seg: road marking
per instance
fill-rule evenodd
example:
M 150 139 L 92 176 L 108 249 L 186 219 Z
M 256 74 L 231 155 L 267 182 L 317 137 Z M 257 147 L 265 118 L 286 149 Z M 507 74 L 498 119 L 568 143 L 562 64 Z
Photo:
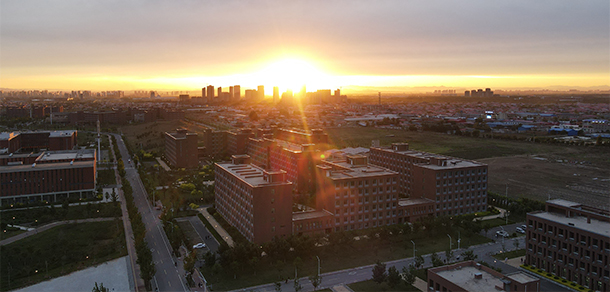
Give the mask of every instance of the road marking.
M 164 268 L 164 272 L 167 276 L 167 272 Z
M 168 285 L 171 287 L 172 286 L 170 281 L 168 281 Z

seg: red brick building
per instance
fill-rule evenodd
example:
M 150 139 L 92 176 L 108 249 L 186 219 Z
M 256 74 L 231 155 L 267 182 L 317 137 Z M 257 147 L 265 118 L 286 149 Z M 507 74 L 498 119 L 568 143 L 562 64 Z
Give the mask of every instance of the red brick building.
M 21 149 L 28 150 L 36 150 L 43 149 L 52 151 L 71 150 L 77 145 L 77 130 L 61 130 L 59 131 L 21 132 L 10 132 L 0 133 L 0 150 L 4 149 L 3 152 L 12 153 L 16 152 Z
M 528 213 L 526 220 L 527 224 L 526 241 L 526 264 L 539 268 L 553 275 L 597 291 L 610 291 L 610 281 L 610 215 L 608 211 L 560 199 L 547 201 L 545 212 L 541 211 Z
M 177 129 L 176 133 L 171 133 L 165 132 L 165 155 L 167 159 L 174 167 L 183 168 L 194 168 L 199 165 L 198 152 L 198 137 L 197 133 L 190 133 L 185 129 Z
M 318 166 L 316 204 L 316 210 L 327 210 L 334 214 L 334 220 L 333 231 L 356 230 L 394 224 L 398 223 L 398 173 L 380 167 L 369 165 L 366 156 L 355 155 L 347 156 L 345 161 L 325 161 Z
M 226 221 L 237 229 L 247 239 L 254 243 L 261 243 L 271 241 L 273 237 L 284 237 L 292 234 L 292 184 L 287 180 L 285 171 L 268 171 L 251 164 L 249 156 L 245 155 L 234 155 L 231 162 L 215 163 L 215 198 L 216 210 Z
M 436 202 L 432 213 L 436 216 L 445 216 L 466 214 L 486 211 L 487 203 L 487 165 L 472 161 L 417 151 L 409 150 L 407 143 L 394 143 L 391 148 L 372 147 L 369 155 L 371 163 L 395 171 L 399 173 L 399 185 L 401 195 L 414 199 L 426 199 Z
M 0 197 L 2 205 L 19 202 L 24 203 L 38 201 L 58 202 L 70 198 L 89 198 L 95 194 L 96 178 L 96 155 L 93 149 L 85 149 L 87 150 L 69 151 L 45 152 L 34 155 L 30 154 L 14 155 L 0 155 Z

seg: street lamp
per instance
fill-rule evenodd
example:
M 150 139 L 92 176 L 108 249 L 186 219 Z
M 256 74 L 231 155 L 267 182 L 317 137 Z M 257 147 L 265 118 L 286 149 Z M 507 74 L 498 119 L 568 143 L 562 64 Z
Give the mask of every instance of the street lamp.
M 450 241 L 450 251 L 452 248 L 452 239 L 450 235 L 448 234 L 446 235 L 449 237 Z
M 416 251 L 415 244 L 413 240 L 411 240 L 411 241 L 413 245 L 413 256 L 415 259 L 416 255 Z
M 457 239 L 458 246 L 458 250 L 460 249 L 461 235 L 459 230 L 458 232 L 458 241 Z
M 318 262 L 318 276 L 320 276 L 320 259 L 317 255 L 316 257 Z

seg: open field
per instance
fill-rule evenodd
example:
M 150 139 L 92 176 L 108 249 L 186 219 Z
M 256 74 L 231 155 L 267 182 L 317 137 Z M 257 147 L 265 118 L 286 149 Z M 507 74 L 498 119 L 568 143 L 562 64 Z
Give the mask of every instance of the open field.
M 606 148 L 543 144 L 515 141 L 466 137 L 436 133 L 360 127 L 354 128 L 327 129 L 330 141 L 339 148 L 360 146 L 369 147 L 372 140 L 379 139 L 382 146 L 397 142 L 408 142 L 411 149 L 424 151 L 480 161 L 489 165 L 489 190 L 504 195 L 508 183 L 508 197 L 517 198 L 521 196 L 544 201 L 550 194 L 552 198 L 560 198 L 595 206 L 608 206 L 610 202 L 610 149 Z
M 119 131 L 127 138 L 126 142 L 130 144 L 131 149 L 140 149 L 140 145 L 144 150 L 151 151 L 155 151 L 162 154 L 164 147 L 164 132 L 172 132 L 176 130 L 176 128 L 185 127 L 184 122 L 179 120 L 171 120 L 169 121 L 160 121 L 151 123 L 147 123 L 128 125 L 120 127 Z
M 481 159 L 480 161 L 489 165 L 489 190 L 502 195 L 506 192 L 507 185 L 509 197 L 517 198 L 522 196 L 543 201 L 549 198 L 554 199 L 559 198 L 595 206 L 607 208 L 610 203 L 610 167 L 603 168 L 588 164 L 576 164 L 556 161 L 562 155 L 554 154 L 540 154 L 535 157 L 529 156 L 497 157 L 498 158 Z M 588 161 L 595 161 L 599 164 L 609 157 L 607 153 L 605 157 L 601 154 L 590 152 Z M 539 160 L 543 157 L 547 160 Z M 587 155 L 583 152 L 582 157 Z
M 92 204 L 73 206 L 69 206 L 67 209 L 62 207 L 58 208 L 53 206 L 49 207 L 34 207 L 29 209 L 17 210 L 7 210 L 0 213 L 0 218 L 3 223 L 30 226 L 36 226 L 55 221 L 70 220 L 90 218 L 115 217 L 121 217 L 121 211 L 118 204 L 108 203 L 99 203 L 97 204 Z
M 127 255 L 125 247 L 125 239 L 122 222 L 118 219 L 113 221 L 72 224 L 62 225 L 29 237 L 8 245 L 0 247 L 1 290 L 5 291 L 33 284 L 63 275 L 116 258 Z

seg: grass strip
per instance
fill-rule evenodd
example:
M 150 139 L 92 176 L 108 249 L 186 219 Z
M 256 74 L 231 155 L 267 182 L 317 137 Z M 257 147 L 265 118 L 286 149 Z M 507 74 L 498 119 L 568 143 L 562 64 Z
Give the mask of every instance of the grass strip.
M 583 286 L 571 281 L 569 281 L 560 277 L 544 271 L 544 270 L 527 265 L 521 265 L 520 267 L 537 274 L 550 280 L 562 285 L 567 286 L 573 289 L 575 289 L 579 291 L 589 291 L 593 292 L 594 290 L 589 289 Z
M 226 243 L 226 242 L 220 235 L 208 220 L 200 213 L 197 215 L 202 222 L 203 222 L 206 227 L 211 233 L 215 238 L 219 244 L 222 244 L 222 242 Z

